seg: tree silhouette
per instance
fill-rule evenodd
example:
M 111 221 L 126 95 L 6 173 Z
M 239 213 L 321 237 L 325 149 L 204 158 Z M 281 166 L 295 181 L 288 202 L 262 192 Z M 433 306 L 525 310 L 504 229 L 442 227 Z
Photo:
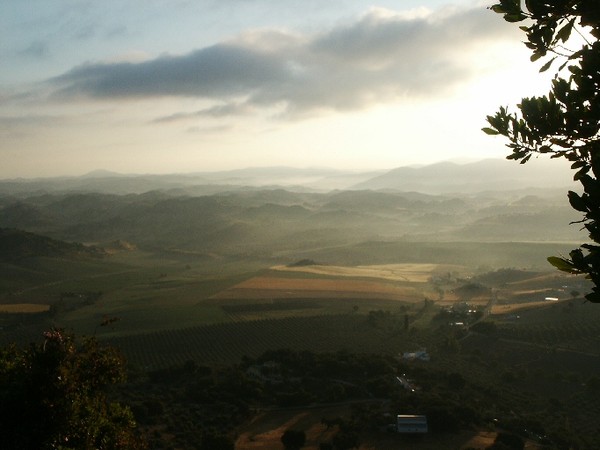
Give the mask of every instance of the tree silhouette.
M 568 191 L 568 198 L 572 207 L 583 214 L 582 223 L 593 243 L 586 243 L 571 251 L 568 257 L 548 257 L 549 262 L 560 270 L 576 274 L 583 274 L 591 280 L 594 286 L 586 296 L 589 301 L 600 302 L 600 204 L 600 76 L 600 2 L 589 0 L 525 0 L 524 8 L 519 0 L 502 0 L 489 8 L 502 15 L 507 22 L 516 22 L 528 21 L 521 27 L 527 38 L 525 45 L 532 51 L 531 60 L 547 59 L 539 71 L 547 71 L 554 64 L 558 64 L 549 92 L 546 96 L 523 98 L 518 106 L 519 113 L 510 113 L 504 106 L 494 115 L 487 116 L 489 127 L 483 128 L 484 132 L 491 135 L 501 135 L 508 138 L 511 152 L 506 158 L 526 163 L 534 154 L 546 154 L 553 158 L 563 158 L 571 162 L 571 168 L 575 170 L 574 179 L 581 184 L 582 194 Z
M 0 435 L 0 448 L 26 450 L 65 449 L 141 449 L 145 447 L 135 432 L 135 424 L 131 410 L 117 403 L 109 401 L 105 391 L 109 386 L 124 380 L 123 360 L 114 349 L 100 346 L 93 337 L 77 343 L 73 335 L 56 328 L 45 333 L 45 341 L 41 344 L 31 344 L 28 348 L 20 349 L 13 345 L 0 349 L 0 421 L 2 428 Z

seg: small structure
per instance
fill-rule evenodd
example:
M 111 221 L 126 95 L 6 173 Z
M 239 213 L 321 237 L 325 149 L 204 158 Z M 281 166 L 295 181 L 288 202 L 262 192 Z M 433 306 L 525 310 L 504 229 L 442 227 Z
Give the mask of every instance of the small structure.
M 397 424 L 396 428 L 398 433 L 409 434 L 424 434 L 428 432 L 427 417 L 424 415 L 397 415 Z

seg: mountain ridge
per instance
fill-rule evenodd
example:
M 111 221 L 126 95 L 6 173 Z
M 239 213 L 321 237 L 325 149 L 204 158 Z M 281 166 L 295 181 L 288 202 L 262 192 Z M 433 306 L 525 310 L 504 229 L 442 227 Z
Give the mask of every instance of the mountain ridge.
M 138 194 L 155 190 L 160 191 L 176 190 L 194 195 L 260 188 L 283 188 L 300 192 L 328 192 L 334 190 L 376 190 L 413 191 L 431 194 L 451 193 L 455 192 L 470 193 L 491 190 L 508 190 L 534 188 L 563 187 L 572 184 L 570 168 L 558 162 L 540 159 L 521 165 L 503 159 L 484 159 L 479 161 L 459 164 L 455 162 L 446 161 L 420 166 L 403 166 L 388 170 L 351 171 L 323 168 L 259 167 L 210 172 L 197 172 L 182 174 L 120 174 L 103 170 L 93 171 L 83 176 L 8 180 L 0 180 L 0 195 L 26 195 L 63 192 L 89 192 L 117 194 Z

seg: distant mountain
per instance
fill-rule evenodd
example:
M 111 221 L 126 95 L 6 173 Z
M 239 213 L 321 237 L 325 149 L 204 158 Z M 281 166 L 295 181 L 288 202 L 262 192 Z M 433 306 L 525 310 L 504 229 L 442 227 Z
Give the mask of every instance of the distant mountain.
M 499 159 L 490 159 L 472 163 L 460 164 L 449 162 L 443 162 L 416 168 L 412 167 L 401 167 L 354 185 L 351 189 L 364 190 L 414 191 L 431 194 L 472 193 L 487 191 L 503 191 L 520 190 L 530 188 L 538 188 L 565 187 L 573 184 L 571 170 L 560 161 L 533 160 L 523 165 L 510 161 Z
M 344 181 L 338 178 L 334 181 L 329 181 L 349 173 L 330 169 L 302 169 L 282 167 L 263 167 L 226 171 L 155 175 L 150 174 L 140 175 L 126 175 L 102 170 L 94 171 L 79 177 L 67 177 L 28 179 L 0 180 L 0 195 L 8 195 L 20 197 L 50 193 L 74 193 L 140 194 L 151 191 L 175 191 L 192 195 L 208 195 L 220 192 L 235 191 L 243 189 L 289 187 L 293 186 L 295 190 L 301 191 L 328 190 L 334 187 L 344 188 L 359 181 L 372 177 L 375 173 L 370 173 Z
M 102 169 L 98 169 L 87 173 L 83 175 L 79 178 L 107 178 L 111 177 L 115 178 L 120 177 L 125 177 L 128 175 L 125 175 L 110 171 Z
M 335 190 L 383 190 L 432 194 L 470 193 L 486 191 L 506 191 L 533 188 L 565 187 L 572 184 L 572 174 L 568 166 L 557 160 L 550 161 L 542 159 L 534 160 L 524 165 L 501 159 L 489 159 L 481 161 L 463 164 L 445 162 L 418 167 L 410 166 L 401 167 L 388 171 L 374 171 L 356 172 L 319 168 L 264 167 L 222 171 L 181 174 L 145 175 L 127 175 L 101 170 L 94 171 L 80 177 L 69 177 L 34 179 L 0 180 L 0 195 L 20 198 L 51 193 L 72 193 L 139 194 L 152 191 L 158 191 L 172 195 L 211 195 L 216 193 L 283 189 L 296 192 L 327 192 Z
M 0 228 L 0 260 L 16 260 L 28 257 L 77 257 L 81 256 L 96 257 L 103 256 L 107 253 L 102 249 L 98 247 L 88 246 L 78 243 L 70 243 L 54 239 L 36 234 L 15 229 Z

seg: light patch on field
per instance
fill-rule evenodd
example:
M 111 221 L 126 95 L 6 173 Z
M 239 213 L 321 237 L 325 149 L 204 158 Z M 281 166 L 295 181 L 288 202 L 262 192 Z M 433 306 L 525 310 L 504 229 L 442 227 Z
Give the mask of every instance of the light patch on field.
M 554 292 L 555 290 L 550 288 L 546 288 L 544 289 L 536 289 L 522 290 L 518 290 L 512 291 L 512 295 L 515 296 L 537 295 L 541 297 L 545 296 L 546 293 L 550 292 Z
M 0 313 L 7 313 L 11 314 L 22 313 L 37 313 L 46 312 L 50 310 L 50 306 L 45 304 L 6 304 L 4 305 L 0 305 Z
M 345 266 L 313 265 L 292 267 L 281 265 L 272 267 L 272 270 L 309 273 L 321 275 L 332 276 L 360 278 L 375 278 L 393 281 L 400 281 L 418 283 L 427 283 L 433 273 L 439 271 L 441 265 L 435 264 L 387 264 L 385 265 L 374 265 L 347 267 Z
M 494 305 L 490 313 L 494 315 L 508 314 L 542 307 L 546 307 L 553 302 L 542 300 L 544 301 L 539 301 L 523 303 L 518 303 L 506 305 Z
M 380 298 L 396 298 L 409 301 L 414 299 L 422 300 L 422 295 L 413 287 L 399 286 L 385 282 L 359 280 L 296 278 L 268 277 L 255 277 L 242 282 L 212 297 L 222 299 L 251 298 L 300 298 L 304 297 L 319 298 L 363 298 L 367 297 Z
M 471 448 L 476 449 L 483 448 L 487 448 L 494 444 L 495 439 L 497 436 L 497 432 L 480 431 L 477 435 L 473 436 L 462 448 Z
M 255 417 L 241 429 L 235 445 L 236 450 L 262 450 L 283 449 L 281 442 L 281 437 L 286 430 L 291 429 L 305 430 L 306 440 L 303 450 L 318 450 L 320 442 L 331 442 L 333 436 L 338 430 L 337 426 L 328 428 L 321 423 L 322 417 L 345 417 L 348 413 L 348 408 L 341 407 L 333 408 L 324 407 L 300 411 L 281 411 L 261 413 Z

